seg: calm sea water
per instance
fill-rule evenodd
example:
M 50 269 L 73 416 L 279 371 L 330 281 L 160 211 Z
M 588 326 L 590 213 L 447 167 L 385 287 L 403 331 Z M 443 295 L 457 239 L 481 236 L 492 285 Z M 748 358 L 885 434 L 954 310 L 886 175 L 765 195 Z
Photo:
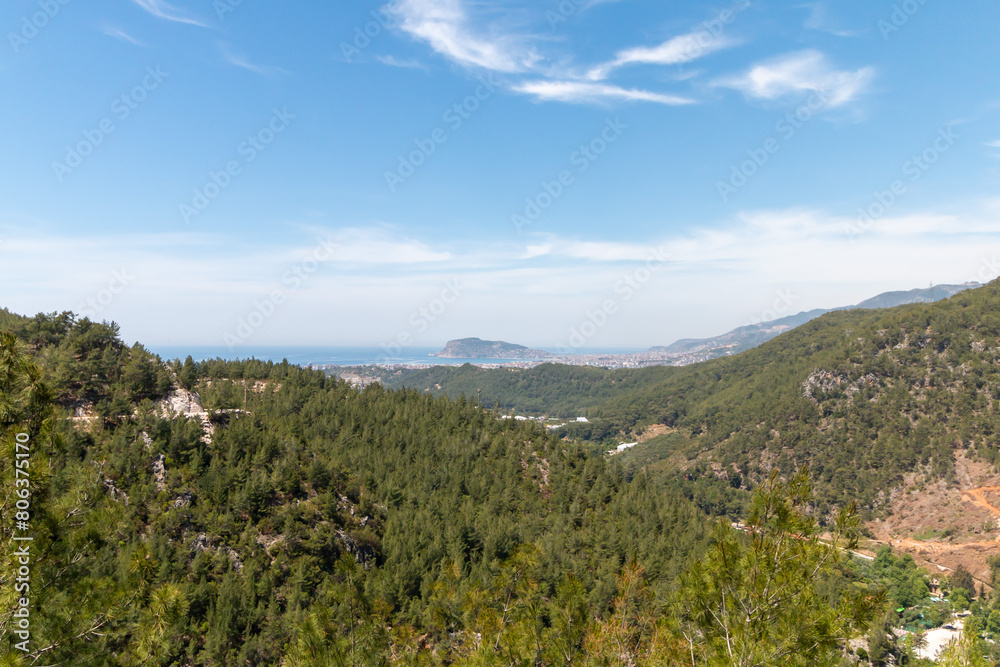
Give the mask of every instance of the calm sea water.
M 250 346 L 229 348 L 225 346 L 192 346 L 152 345 L 148 348 L 166 360 L 183 359 L 190 355 L 197 361 L 219 358 L 229 360 L 253 358 L 265 361 L 279 362 L 286 358 L 290 363 L 301 365 L 317 364 L 322 365 L 328 364 L 349 366 L 387 363 L 421 365 L 460 365 L 466 363 L 497 363 L 511 360 L 493 359 L 448 359 L 429 356 L 433 352 L 439 351 L 441 347 L 415 347 L 405 348 L 395 356 L 390 356 L 382 347 L 342 347 Z M 581 348 L 577 354 L 627 354 L 641 351 L 632 349 L 593 349 Z

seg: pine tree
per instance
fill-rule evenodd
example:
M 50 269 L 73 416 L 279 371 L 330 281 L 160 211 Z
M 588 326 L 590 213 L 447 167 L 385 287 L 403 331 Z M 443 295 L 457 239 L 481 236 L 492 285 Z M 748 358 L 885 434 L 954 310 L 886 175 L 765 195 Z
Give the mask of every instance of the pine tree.
M 839 513 L 830 540 L 820 540 L 818 522 L 807 514 L 810 492 L 808 475 L 804 470 L 783 484 L 775 474 L 755 493 L 746 524 L 746 535 L 739 533 L 726 522 L 719 522 L 710 552 L 685 575 L 677 613 L 692 640 L 711 664 L 757 667 L 780 664 L 810 666 L 836 663 L 847 640 L 867 630 L 883 606 L 884 593 L 847 590 L 833 606 L 817 589 L 818 581 L 831 573 L 846 551 L 856 547 L 858 520 L 851 507 Z

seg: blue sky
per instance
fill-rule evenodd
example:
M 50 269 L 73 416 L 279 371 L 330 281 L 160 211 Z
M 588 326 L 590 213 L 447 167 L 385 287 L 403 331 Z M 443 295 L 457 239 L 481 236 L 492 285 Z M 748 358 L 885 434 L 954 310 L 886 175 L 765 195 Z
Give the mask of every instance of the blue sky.
M 996 278 L 1000 214 L 1000 95 L 996 75 L 1000 5 L 935 2 L 654 2 L 645 0 L 306 2 L 14 0 L 0 8 L 0 80 L 6 92 L 0 103 L 0 303 L 24 313 L 69 309 L 121 323 L 125 338 L 155 345 L 436 345 L 457 337 L 498 338 L 535 346 L 640 347 L 716 333 L 759 319 L 857 302 L 884 290 Z

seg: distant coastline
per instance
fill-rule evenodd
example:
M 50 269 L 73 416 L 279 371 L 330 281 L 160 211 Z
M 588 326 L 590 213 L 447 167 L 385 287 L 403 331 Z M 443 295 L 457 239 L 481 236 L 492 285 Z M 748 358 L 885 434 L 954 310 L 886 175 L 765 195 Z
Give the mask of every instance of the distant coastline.
M 516 364 L 523 360 L 488 358 L 447 358 L 430 356 L 442 348 L 419 346 L 404 348 L 397 356 L 389 356 L 381 346 L 243 346 L 231 348 L 224 345 L 207 346 L 201 345 L 148 345 L 149 350 L 167 360 L 184 359 L 190 354 L 195 361 L 201 361 L 219 358 L 230 360 L 254 358 L 277 363 L 285 359 L 294 364 L 304 366 L 369 366 L 374 365 L 411 366 L 460 365 L 467 363 L 478 365 Z M 585 348 L 577 351 L 576 357 L 623 355 L 639 354 L 642 350 L 635 348 Z

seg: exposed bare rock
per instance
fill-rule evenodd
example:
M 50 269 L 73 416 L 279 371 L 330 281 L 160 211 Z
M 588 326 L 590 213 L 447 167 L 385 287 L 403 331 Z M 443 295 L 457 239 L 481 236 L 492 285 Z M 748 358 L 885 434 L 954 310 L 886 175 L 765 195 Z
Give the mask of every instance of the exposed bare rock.
M 166 490 L 166 485 L 165 480 L 166 476 L 165 461 L 165 456 L 161 454 L 156 460 L 154 460 L 152 465 L 154 478 L 156 482 L 157 490 L 162 492 Z
M 339 501 L 338 505 L 340 509 L 348 511 L 351 517 L 355 517 L 357 512 L 357 508 L 346 496 L 339 494 L 338 497 Z
M 201 440 L 206 444 L 211 444 L 212 438 L 214 434 L 215 428 L 214 424 L 211 421 L 209 414 L 207 412 L 203 412 L 196 415 L 202 424 L 203 434 Z
M 121 499 L 127 506 L 129 502 L 129 495 L 117 487 L 114 481 L 106 477 L 103 482 L 104 487 L 108 490 L 109 495 L 112 500 L 118 501 Z
M 217 547 L 213 547 L 212 542 L 206 533 L 199 533 L 194 540 L 192 544 L 191 549 L 196 552 L 211 552 L 225 554 L 232 564 L 233 568 L 237 572 L 241 572 L 243 568 L 243 564 L 238 553 L 233 549 L 224 545 Z
M 832 393 L 841 392 L 849 398 L 865 388 L 882 386 L 879 380 L 875 375 L 869 373 L 853 381 L 845 374 L 822 370 L 817 370 L 810 375 L 802 385 L 804 397 L 816 401 L 823 395 Z
M 83 402 L 76 404 L 73 408 L 73 419 L 91 419 L 94 415 L 94 407 L 92 403 L 88 402 Z
M 195 539 L 192 545 L 192 549 L 196 551 L 211 551 L 211 545 L 205 533 L 199 533 Z
M 272 552 L 272 549 L 278 545 L 282 544 L 285 540 L 284 535 L 267 535 L 261 534 L 256 537 L 256 543 L 264 547 L 265 551 L 271 560 L 272 565 L 275 561 L 275 556 Z
M 98 422 L 99 416 L 95 413 L 93 404 L 89 402 L 81 402 L 74 405 L 72 409 L 72 415 L 68 419 L 75 424 L 82 425 L 85 429 L 93 426 Z
M 375 557 L 374 550 L 369 546 L 361 546 L 346 532 L 339 530 L 335 530 L 338 540 L 343 543 L 346 550 L 351 553 L 357 563 L 364 565 L 366 569 L 373 564 Z
M 269 552 L 274 545 L 282 543 L 285 539 L 283 535 L 264 535 L 262 534 L 257 536 L 256 542 L 261 545 Z
M 158 405 L 162 412 L 170 412 L 187 416 L 192 416 L 204 411 L 200 398 L 196 393 L 188 391 L 180 386 L 175 385 L 171 393 L 165 398 L 160 401 Z
M 191 392 L 175 384 L 172 392 L 165 398 L 158 402 L 157 406 L 163 416 L 177 415 L 198 419 L 202 425 L 203 435 L 201 439 L 205 444 L 210 444 L 215 428 L 211 421 L 209 413 L 205 410 L 197 393 Z
M 231 562 L 235 571 L 237 572 L 241 572 L 243 568 L 243 564 L 239 557 L 238 553 L 234 550 L 230 548 L 226 547 L 225 550 L 229 559 Z

